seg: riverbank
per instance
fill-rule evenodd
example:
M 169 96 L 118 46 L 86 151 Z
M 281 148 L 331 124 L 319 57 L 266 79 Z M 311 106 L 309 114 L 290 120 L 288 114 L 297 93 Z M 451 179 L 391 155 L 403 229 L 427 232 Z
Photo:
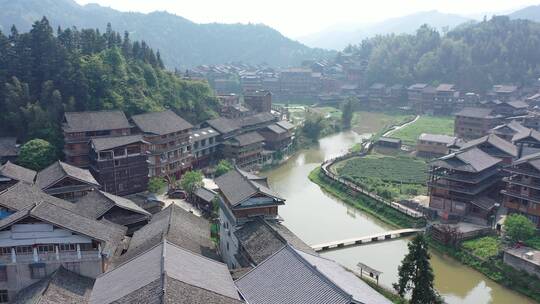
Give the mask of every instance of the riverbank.
M 461 248 L 451 248 L 430 240 L 429 244 L 431 249 L 448 256 L 461 263 L 470 267 L 479 272 L 491 280 L 530 298 L 540 303 L 540 280 L 518 271 L 504 264 L 500 256 L 493 259 L 481 260 Z M 344 186 L 336 183 L 329 179 L 321 173 L 321 168 L 317 166 L 309 175 L 309 179 L 320 187 L 326 192 L 337 198 L 347 204 L 397 228 L 415 227 L 415 225 L 419 225 L 418 220 L 401 213 L 396 210 L 362 195 L 351 195 Z
M 326 192 L 336 197 L 349 205 L 370 215 L 391 226 L 398 228 L 420 227 L 425 224 L 425 219 L 417 219 L 402 213 L 397 210 L 386 205 L 378 202 L 373 199 L 359 193 L 353 195 L 348 192 L 345 186 L 334 182 L 322 174 L 320 166 L 309 173 L 309 179 L 320 187 Z

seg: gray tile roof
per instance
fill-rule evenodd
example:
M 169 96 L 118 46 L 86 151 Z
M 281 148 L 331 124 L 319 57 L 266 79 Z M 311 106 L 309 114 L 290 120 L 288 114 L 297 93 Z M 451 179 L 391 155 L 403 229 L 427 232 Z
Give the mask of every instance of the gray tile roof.
M 163 135 L 176 132 L 181 131 L 187 130 L 193 128 L 193 125 L 186 121 L 171 110 L 167 110 L 165 111 L 148 113 L 137 115 L 132 116 L 131 120 L 132 119 L 135 124 L 142 132 L 152 134 L 159 135 Z
M 283 202 L 285 200 L 268 187 L 266 183 L 266 179 L 261 179 L 258 177 L 251 174 L 247 174 L 243 171 L 236 168 L 223 175 L 215 179 L 215 182 L 226 199 L 230 205 L 234 206 L 239 204 L 248 199 L 254 195 L 259 193 L 273 198 L 277 201 Z
M 276 124 L 281 127 L 289 131 L 294 129 L 296 127 L 293 124 L 285 120 L 283 120 L 276 123 Z
M 130 224 L 115 221 L 114 217 L 107 216 L 107 214 L 113 207 L 117 207 L 136 217 L 137 221 L 145 220 L 151 217 L 151 214 L 130 200 L 122 197 L 98 190 L 94 190 L 81 198 L 75 203 L 78 213 L 90 218 L 98 219 L 103 216 L 109 220 L 118 224 Z
M 56 183 L 66 177 L 69 177 L 91 185 L 99 186 L 99 184 L 92 175 L 89 170 L 84 169 L 73 166 L 60 161 L 57 161 L 52 164 L 46 168 L 37 173 L 36 180 L 36 184 L 39 188 L 44 189 L 54 185 Z
M 536 153 L 534 153 L 523 157 L 515 161 L 514 161 L 513 165 L 519 165 L 524 163 L 528 163 L 529 164 L 535 168 L 540 171 L 540 152 Z
M 455 85 L 453 84 L 439 84 L 441 85 L 437 86 L 436 90 L 439 91 L 450 91 L 454 90 Z
M 209 138 L 214 137 L 219 135 L 219 133 L 215 130 L 210 127 L 206 127 L 208 128 L 204 128 L 196 130 L 193 131 L 190 137 L 192 140 L 193 141 L 198 141 Z
M 243 134 L 233 137 L 232 140 L 240 146 L 244 146 L 263 142 L 264 138 L 257 132 L 251 132 Z
M 276 124 L 272 124 L 266 127 L 267 128 L 274 133 L 278 134 L 282 134 L 287 132 L 287 130 L 281 127 Z
M 19 147 L 17 144 L 17 139 L 14 137 L 0 137 L 0 157 L 13 157 L 18 155 L 19 153 Z
M 477 173 L 492 167 L 502 162 L 502 160 L 498 158 L 492 156 L 488 154 L 477 148 L 473 147 L 473 148 L 462 150 L 456 152 L 442 157 L 431 162 L 431 165 L 462 171 Z
M 409 90 L 421 90 L 428 86 L 428 84 L 422 83 L 417 83 L 412 85 L 407 88 Z
M 211 202 L 216 196 L 218 194 L 213 191 L 204 187 L 200 187 L 198 188 L 197 188 L 194 194 L 198 197 L 202 199 L 207 202 Z
M 121 263 L 136 256 L 154 246 L 165 238 L 170 242 L 188 250 L 208 257 L 218 259 L 214 245 L 210 238 L 210 223 L 204 218 L 198 217 L 174 204 L 170 205 L 158 213 L 153 215 L 151 221 L 140 229 L 136 231 L 131 239 L 127 252 L 116 260 L 116 264 Z
M 17 212 L 0 221 L 0 229 L 4 229 L 23 218 L 28 216 L 66 229 L 92 238 L 104 242 L 103 253 L 109 256 L 113 256 L 125 235 L 127 228 L 107 222 L 101 221 L 85 217 L 70 210 L 63 208 L 53 199 L 47 199 L 44 196 L 44 200 L 39 201 L 35 201 L 21 209 Z
M 61 266 L 61 267 L 47 277 L 19 291 L 11 303 L 16 304 L 88 304 L 91 292 L 94 284 L 94 280 L 70 271 Z
M 22 182 L 18 182 L 18 183 L 0 193 L 0 205 L 11 210 L 16 211 L 27 209 L 33 206 L 37 203 L 44 201 L 48 202 L 75 213 L 77 213 L 75 204 L 47 194 L 36 186 Z
M 507 104 L 516 109 L 525 109 L 529 107 L 529 106 L 525 101 L 519 100 L 513 100 L 515 101 L 511 101 L 507 102 Z
M 486 108 L 464 107 L 460 112 L 456 113 L 456 116 L 468 117 L 475 118 L 486 118 L 493 117 L 492 114 L 493 110 L 488 108 L 487 108 Z
M 277 117 L 268 112 L 262 112 L 264 113 L 260 113 L 242 118 L 239 124 L 243 127 L 248 127 L 264 123 L 269 123 L 273 121 L 277 121 Z
M 515 145 L 501 138 L 494 134 L 490 134 L 483 137 L 464 143 L 461 148 L 464 149 L 468 149 L 472 147 L 478 147 L 482 149 L 480 146 L 484 144 L 488 144 L 509 155 L 515 157 L 518 155 L 518 151 Z M 488 151 L 483 151 L 486 152 Z
M 120 136 L 110 137 L 94 138 L 90 141 L 92 146 L 95 151 L 103 151 L 139 142 L 148 143 L 143 139 L 142 135 L 131 135 L 127 136 Z
M 282 224 L 275 222 L 268 222 L 261 218 L 258 217 L 242 225 L 242 227 L 234 232 L 238 240 L 246 252 L 251 262 L 257 265 L 273 254 L 280 250 L 284 245 L 288 243 L 294 246 L 297 246 L 310 253 L 317 254 L 309 246 L 302 241 Z
M 536 130 L 532 129 L 528 129 L 528 130 L 517 133 L 516 133 L 512 139 L 513 143 L 514 142 L 522 141 L 523 139 L 530 138 L 538 142 L 540 142 L 540 132 Z
M 241 127 L 240 123 L 238 121 L 230 119 L 224 117 L 220 117 L 218 118 L 206 121 L 207 124 L 211 127 L 217 131 L 222 134 L 225 134 L 239 130 Z
M 79 132 L 92 131 L 109 130 L 131 128 L 131 127 L 125 115 L 122 111 L 88 111 L 86 112 L 66 112 L 64 116 L 65 120 L 64 130 L 67 132 Z
M 4 165 L 0 166 L 0 175 L 2 175 L 18 181 L 21 181 L 32 184 L 36 175 L 36 172 L 30 169 L 25 168 L 7 161 Z
M 226 265 L 191 252 L 173 244 L 167 240 L 162 240 L 130 260 L 118 266 L 112 270 L 99 276 L 96 280 L 90 299 L 90 303 L 95 304 L 120 303 L 208 303 L 212 304 L 225 303 L 242 303 L 239 297 Z
M 453 144 L 455 142 L 456 138 L 456 137 L 445 135 L 438 134 L 434 134 L 422 133 L 419 137 L 418 139 L 421 140 L 439 143 L 449 144 Z
M 349 304 L 353 302 L 375 304 L 390 304 L 391 302 L 376 292 L 353 274 L 347 271 L 333 261 L 298 251 L 288 244 L 235 282 L 242 296 L 251 304 L 270 304 L 279 303 L 302 304 L 314 303 L 323 304 Z

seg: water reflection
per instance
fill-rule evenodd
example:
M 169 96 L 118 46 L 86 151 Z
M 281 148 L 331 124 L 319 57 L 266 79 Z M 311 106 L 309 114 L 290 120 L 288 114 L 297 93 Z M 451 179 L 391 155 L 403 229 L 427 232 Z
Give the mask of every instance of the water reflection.
M 285 225 L 309 244 L 313 244 L 358 236 L 362 236 L 393 229 L 392 227 L 353 208 L 325 193 L 316 185 L 309 181 L 308 174 L 324 160 L 341 155 L 350 147 L 369 135 L 361 136 L 353 132 L 346 132 L 323 138 L 317 146 L 300 152 L 284 165 L 265 173 L 269 178 L 270 183 L 277 192 L 287 199 L 285 206 L 280 207 L 280 214 L 285 220 Z M 432 252 L 432 264 L 435 274 L 435 285 L 449 304 L 481 304 L 534 303 L 534 302 L 491 281 L 479 273 L 447 257 Z M 397 281 L 397 269 L 407 250 L 407 240 L 401 239 L 392 241 L 344 249 L 323 254 L 346 266 L 354 269 L 359 261 L 384 272 L 380 279 L 381 284 L 390 287 L 392 283 Z

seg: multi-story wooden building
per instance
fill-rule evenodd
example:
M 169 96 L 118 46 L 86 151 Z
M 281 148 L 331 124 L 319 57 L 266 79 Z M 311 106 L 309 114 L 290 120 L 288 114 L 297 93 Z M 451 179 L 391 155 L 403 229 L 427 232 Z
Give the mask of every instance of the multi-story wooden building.
M 456 137 L 438 134 L 432 134 L 422 133 L 419 137 L 417 141 L 416 152 L 417 150 L 417 156 L 428 157 L 438 157 L 446 155 L 449 151 L 449 147 L 456 143 Z
M 465 139 L 475 139 L 487 135 L 489 130 L 500 124 L 502 121 L 502 116 L 494 114 L 492 109 L 484 108 L 473 108 L 467 107 L 455 114 L 454 136 Z
M 23 183 L 19 183 L 0 194 L 0 206 L 10 214 L 0 222 L 0 259 L 2 266 L 0 270 L 0 294 L 12 300 L 16 293 L 24 288 L 29 286 L 52 274 L 61 267 L 85 277 L 94 278 L 106 271 L 112 258 L 120 253 L 120 246 L 124 237 L 126 229 L 121 226 L 102 221 L 98 221 L 81 215 L 75 211 L 76 205 L 72 203 L 47 195 L 36 187 Z
M 215 130 L 209 127 L 200 129 L 194 131 L 190 137 L 191 147 L 191 152 L 194 158 L 193 167 L 201 168 L 209 165 L 216 157 L 218 150 L 219 143 L 218 140 L 219 133 Z
M 457 103 L 458 96 L 455 95 L 460 93 L 458 93 L 455 88 L 455 85 L 451 84 L 440 84 L 436 89 L 436 94 L 432 101 L 433 105 L 433 113 L 439 115 L 450 115 L 454 109 Z
M 190 139 L 193 127 L 190 123 L 186 121 L 170 110 L 136 115 L 131 118 L 138 131 L 142 133 L 145 141 L 149 143 L 149 155 L 148 159 L 149 165 L 149 177 L 156 176 L 174 177 L 178 180 L 181 175 L 192 167 L 192 157 Z
M 99 184 L 92 175 L 89 170 L 76 167 L 60 161 L 58 161 L 37 173 L 35 182 L 38 187 L 48 194 L 56 197 L 70 201 L 74 201 L 79 198 L 96 189 L 100 188 Z
M 264 138 L 257 132 L 248 132 L 229 139 L 223 143 L 223 156 L 227 159 L 231 160 L 238 166 L 242 168 L 251 168 L 256 167 L 262 164 L 262 157 Z
M 423 101 L 423 97 L 422 93 L 425 88 L 429 86 L 428 84 L 422 83 L 417 83 L 412 85 L 407 88 L 407 94 L 409 107 L 415 111 L 417 113 L 422 113 L 424 112 Z
M 503 179 L 506 184 L 506 188 L 500 192 L 503 194 L 503 203 L 510 214 L 515 213 L 524 214 L 540 228 L 540 153 L 535 153 L 524 157 L 516 161 L 509 167 L 504 170 L 510 174 Z
M 285 152 L 291 146 L 294 133 L 294 125 L 293 125 L 287 121 L 281 121 L 270 125 L 263 129 L 258 131 L 263 137 L 265 141 L 265 149 L 274 151 Z
M 126 195 L 141 192 L 147 190 L 148 178 L 148 144 L 141 135 L 129 135 L 131 136 L 100 138 L 95 138 L 91 140 L 90 171 L 98 181 L 104 191 L 118 195 Z
M 65 161 L 69 164 L 79 167 L 86 168 L 89 164 L 89 141 L 94 138 L 104 137 L 121 136 L 129 135 L 132 127 L 129 123 L 125 115 L 122 111 L 89 111 L 85 112 L 65 112 L 63 123 L 64 140 L 65 144 L 64 147 Z
M 469 220 L 476 223 L 485 224 L 491 220 L 497 206 L 497 198 L 499 183 L 501 179 L 499 170 L 502 161 L 488 154 L 477 148 L 471 148 L 453 153 L 440 158 L 430 163 L 430 174 L 428 183 L 430 199 L 429 206 L 436 211 L 444 219 L 456 218 Z
M 246 106 L 252 110 L 257 113 L 266 112 L 270 112 L 272 105 L 272 95 L 270 91 L 263 90 L 259 91 L 248 91 L 244 93 L 244 102 Z
M 462 144 L 461 147 L 463 149 L 469 149 L 475 147 L 479 149 L 493 157 L 501 159 L 503 164 L 509 165 L 518 155 L 518 150 L 516 146 L 510 142 L 504 140 L 496 135 L 492 134 L 487 135 L 467 142 Z

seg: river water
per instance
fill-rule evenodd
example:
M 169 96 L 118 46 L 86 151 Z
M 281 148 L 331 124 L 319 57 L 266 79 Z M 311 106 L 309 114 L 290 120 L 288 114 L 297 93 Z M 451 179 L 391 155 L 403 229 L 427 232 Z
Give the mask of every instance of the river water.
M 280 207 L 280 214 L 284 219 L 284 224 L 308 244 L 313 244 L 367 235 L 395 229 L 382 222 L 346 205 L 337 199 L 328 195 L 308 179 L 308 174 L 324 160 L 344 154 L 348 148 L 365 137 L 350 131 L 340 133 L 321 139 L 318 146 L 301 151 L 278 168 L 265 172 L 273 189 L 286 199 L 286 205 Z M 495 283 L 476 271 L 440 254 L 433 252 L 431 262 L 435 275 L 435 286 L 449 304 L 502 304 L 535 303 L 535 302 Z M 407 250 L 407 238 L 327 252 L 322 254 L 352 269 L 356 269 L 356 264 L 360 261 L 382 272 L 380 283 L 389 288 L 397 279 L 397 269 Z

